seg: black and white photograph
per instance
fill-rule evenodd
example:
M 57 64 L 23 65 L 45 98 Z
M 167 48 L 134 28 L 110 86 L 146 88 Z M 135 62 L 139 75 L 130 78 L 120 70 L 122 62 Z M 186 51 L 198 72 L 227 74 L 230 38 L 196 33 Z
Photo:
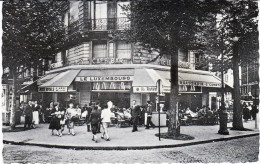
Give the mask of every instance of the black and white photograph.
M 15 163 L 134 163 L 259 163 L 259 9 L 260 3 L 256 0 L 84 0 L 80 1 L 72 0 L 57 1 L 53 0 L 8 0 L 0 2 L 0 23 L 1 103 L 2 152 L 0 163 L 8 164 Z

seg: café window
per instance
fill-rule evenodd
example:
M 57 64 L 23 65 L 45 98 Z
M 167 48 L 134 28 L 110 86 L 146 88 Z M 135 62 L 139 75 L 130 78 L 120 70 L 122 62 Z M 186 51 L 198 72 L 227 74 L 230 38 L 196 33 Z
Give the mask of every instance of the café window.
M 96 58 L 106 58 L 107 56 L 107 43 L 105 42 L 101 42 L 103 43 L 93 43 L 93 57 Z
M 117 53 L 117 58 L 124 59 L 131 59 L 131 44 L 129 43 L 124 42 L 126 41 L 121 41 L 117 42 L 117 48 L 116 55 Z

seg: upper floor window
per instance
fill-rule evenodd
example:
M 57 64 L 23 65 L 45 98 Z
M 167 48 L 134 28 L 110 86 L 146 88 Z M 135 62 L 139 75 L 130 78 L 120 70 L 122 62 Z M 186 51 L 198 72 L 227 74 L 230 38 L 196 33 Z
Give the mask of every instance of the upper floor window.
M 107 43 L 105 42 L 93 42 L 93 57 L 96 58 L 106 58 L 107 56 Z
M 117 44 L 117 48 L 116 50 L 117 54 L 117 58 L 126 59 L 131 59 L 131 44 L 127 43 L 124 41 L 118 41 Z
M 179 61 L 186 62 L 188 62 L 188 51 L 186 50 L 181 50 L 180 48 L 179 53 Z
M 78 20 L 79 18 L 79 5 L 80 1 L 71 1 L 70 4 L 70 23 L 72 23 Z

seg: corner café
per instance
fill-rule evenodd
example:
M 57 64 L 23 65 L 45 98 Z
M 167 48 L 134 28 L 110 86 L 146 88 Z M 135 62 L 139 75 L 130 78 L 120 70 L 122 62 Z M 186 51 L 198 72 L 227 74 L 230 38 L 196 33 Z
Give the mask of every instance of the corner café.
M 39 93 L 42 94 L 41 101 L 47 105 L 52 101 L 57 101 L 67 106 L 67 103 L 72 100 L 76 103 L 78 103 L 83 106 L 91 101 L 94 102 L 100 102 L 101 105 L 111 100 L 113 103 L 121 108 L 125 107 L 126 108 L 130 107 L 133 100 L 136 100 L 137 104 L 144 105 L 149 100 L 155 104 L 157 93 L 156 83 L 158 79 L 162 79 L 162 89 L 165 96 L 165 107 L 169 107 L 170 79 L 170 67 L 148 64 L 125 64 L 123 65 L 77 65 L 58 68 L 49 72 L 43 77 L 37 81 L 38 89 Z M 202 105 L 206 105 L 212 108 L 217 108 L 219 103 L 217 98 L 219 94 L 221 86 L 221 80 L 209 72 L 203 71 L 179 68 L 179 100 L 180 108 L 185 108 L 189 106 L 193 111 L 197 107 L 201 107 Z M 229 86 L 225 85 L 225 88 L 230 88 Z

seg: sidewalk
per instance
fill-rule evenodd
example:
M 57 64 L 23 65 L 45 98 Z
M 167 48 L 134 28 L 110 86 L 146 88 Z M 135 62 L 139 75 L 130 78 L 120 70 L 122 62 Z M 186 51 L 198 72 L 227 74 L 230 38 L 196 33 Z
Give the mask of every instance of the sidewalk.
M 49 147 L 65 148 L 74 149 L 88 149 L 117 150 L 140 149 L 146 149 L 168 147 L 175 147 L 219 141 L 255 135 L 259 135 L 259 130 L 255 128 L 255 121 L 244 122 L 244 127 L 253 131 L 238 131 L 230 130 L 230 127 L 232 127 L 232 123 L 228 123 L 229 131 L 230 135 L 221 135 L 217 134 L 219 129 L 219 125 L 209 126 L 181 126 L 181 133 L 184 134 L 189 135 L 194 137 L 194 139 L 185 141 L 181 140 L 162 139 L 159 142 L 159 138 L 154 135 L 158 132 L 158 128 L 146 130 L 144 127 L 139 127 L 139 131 L 132 133 L 132 127 L 121 128 L 113 127 L 109 128 L 109 132 L 111 141 L 105 141 L 100 138 L 101 134 L 98 134 L 98 143 L 92 142 L 92 132 L 87 132 L 87 128 L 85 125 L 81 126 L 75 126 L 76 136 L 68 135 L 67 133 L 67 129 L 62 133 L 65 134 L 61 137 L 51 135 L 51 130 L 48 129 L 49 124 L 43 124 L 37 125 L 37 128 L 25 131 L 15 132 L 3 132 L 3 137 L 4 143 L 8 143 L 26 145 L 31 145 Z M 167 132 L 167 127 L 161 128 L 161 133 Z

